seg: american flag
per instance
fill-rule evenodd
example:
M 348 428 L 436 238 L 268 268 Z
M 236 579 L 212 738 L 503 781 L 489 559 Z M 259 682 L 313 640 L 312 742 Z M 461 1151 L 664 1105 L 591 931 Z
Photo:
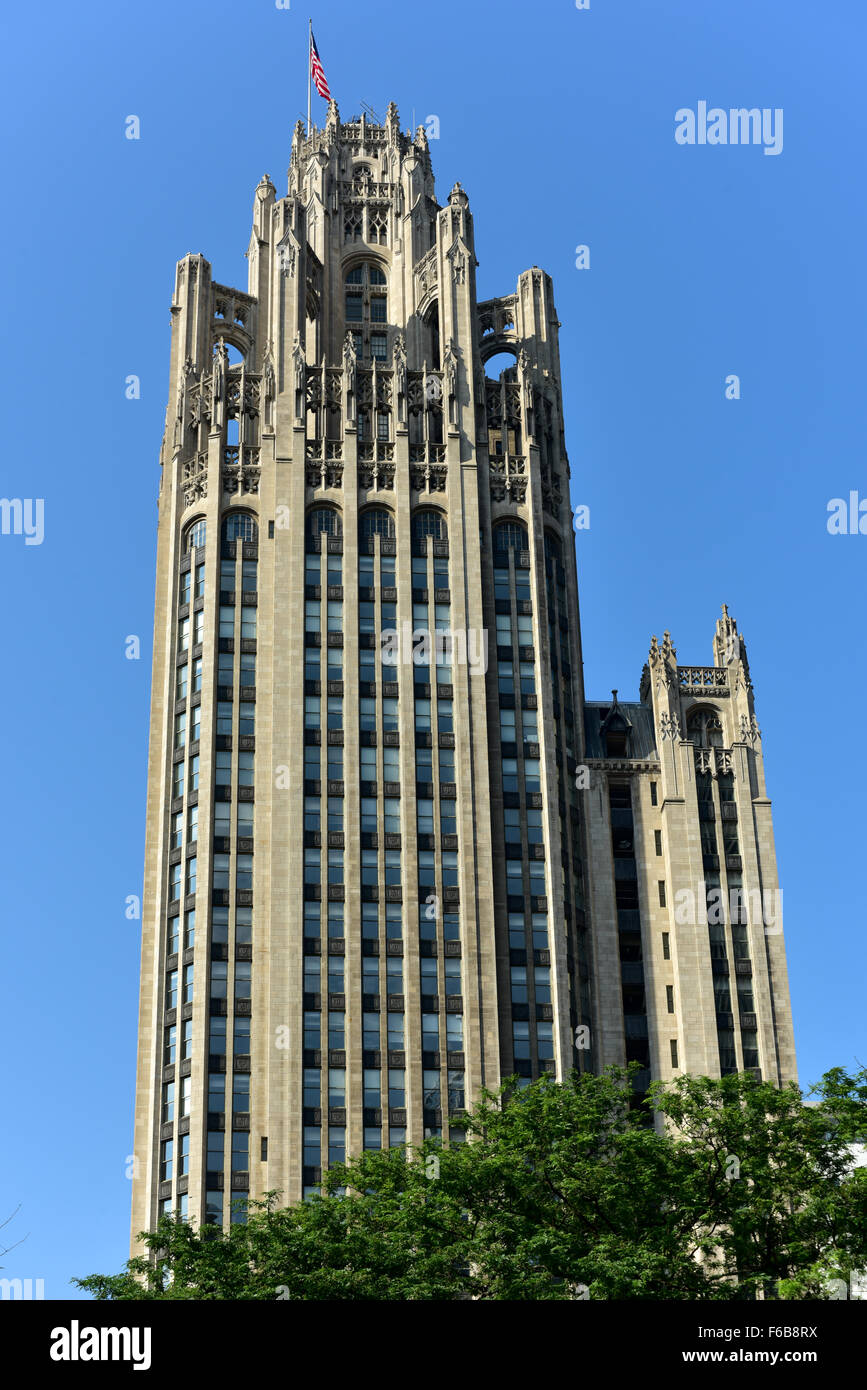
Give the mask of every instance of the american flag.
M 318 93 L 323 98 L 330 101 L 331 95 L 314 37 L 311 29 L 310 39 L 311 43 L 310 56 L 311 74 Z

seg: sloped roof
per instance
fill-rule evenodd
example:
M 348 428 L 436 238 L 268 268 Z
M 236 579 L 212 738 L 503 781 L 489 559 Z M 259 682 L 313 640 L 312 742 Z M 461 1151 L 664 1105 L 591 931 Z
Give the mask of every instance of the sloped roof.
M 651 709 L 642 703 L 618 701 L 617 709 L 631 724 L 628 736 L 629 758 L 643 759 L 653 757 L 656 752 L 656 740 Z M 603 737 L 603 729 L 612 709 L 612 701 L 604 702 L 586 702 L 585 710 L 586 751 L 588 758 L 603 758 L 607 757 Z

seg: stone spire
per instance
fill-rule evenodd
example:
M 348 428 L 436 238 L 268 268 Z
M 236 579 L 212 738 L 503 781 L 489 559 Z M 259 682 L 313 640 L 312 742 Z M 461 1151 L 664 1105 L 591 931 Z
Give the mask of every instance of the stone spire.
M 729 666 L 742 655 L 743 642 L 738 633 L 737 622 L 729 615 L 727 604 L 722 604 L 722 611 L 723 616 L 717 620 L 713 645 L 714 659 L 714 664 L 720 666 Z

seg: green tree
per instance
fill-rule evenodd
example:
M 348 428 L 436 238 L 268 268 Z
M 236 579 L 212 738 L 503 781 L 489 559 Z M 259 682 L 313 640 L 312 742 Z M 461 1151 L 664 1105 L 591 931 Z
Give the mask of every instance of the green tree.
M 864 1073 L 852 1078 L 840 1069 L 827 1074 L 816 1089 L 822 1098 L 816 1105 L 806 1104 L 795 1084 L 779 1089 L 748 1074 L 715 1079 L 685 1076 L 664 1087 L 657 1083 L 650 1087 L 652 1103 L 676 1126 L 677 1141 L 696 1175 L 705 1174 L 707 1209 L 701 1223 L 701 1246 L 706 1278 L 731 1282 L 738 1298 L 804 1298 L 822 1296 L 831 1280 L 848 1280 L 867 1257 L 867 1169 L 854 1169 L 849 1143 L 864 1128 L 867 1094 Z
M 73 1282 L 99 1299 L 252 1299 L 413 1301 L 417 1300 L 714 1299 L 827 1296 L 828 1284 L 867 1264 L 866 1170 L 853 1171 L 848 1145 L 865 1132 L 867 1075 L 834 1070 L 822 1080 L 818 1103 L 806 1106 L 796 1086 L 779 1090 L 748 1075 L 717 1080 L 687 1077 L 651 1088 L 647 1104 L 635 1107 L 626 1070 L 611 1069 L 602 1076 L 573 1076 L 561 1085 L 545 1077 L 522 1090 L 511 1084 L 483 1096 L 466 1119 L 467 1142 L 444 1149 L 430 1141 L 410 1157 L 401 1150 L 366 1152 L 327 1172 L 322 1195 L 287 1209 L 277 1206 L 277 1193 L 250 1207 L 247 1221 L 222 1229 L 166 1218 L 141 1238 L 147 1250 L 116 1276 L 92 1275 Z

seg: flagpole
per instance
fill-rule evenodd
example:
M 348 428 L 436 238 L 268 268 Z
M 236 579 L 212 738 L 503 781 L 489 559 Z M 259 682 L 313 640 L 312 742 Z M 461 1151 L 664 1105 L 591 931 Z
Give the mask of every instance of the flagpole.
M 307 70 L 308 100 L 307 133 L 309 140 L 311 132 L 311 89 L 312 67 L 312 18 L 309 18 L 309 24 Z

